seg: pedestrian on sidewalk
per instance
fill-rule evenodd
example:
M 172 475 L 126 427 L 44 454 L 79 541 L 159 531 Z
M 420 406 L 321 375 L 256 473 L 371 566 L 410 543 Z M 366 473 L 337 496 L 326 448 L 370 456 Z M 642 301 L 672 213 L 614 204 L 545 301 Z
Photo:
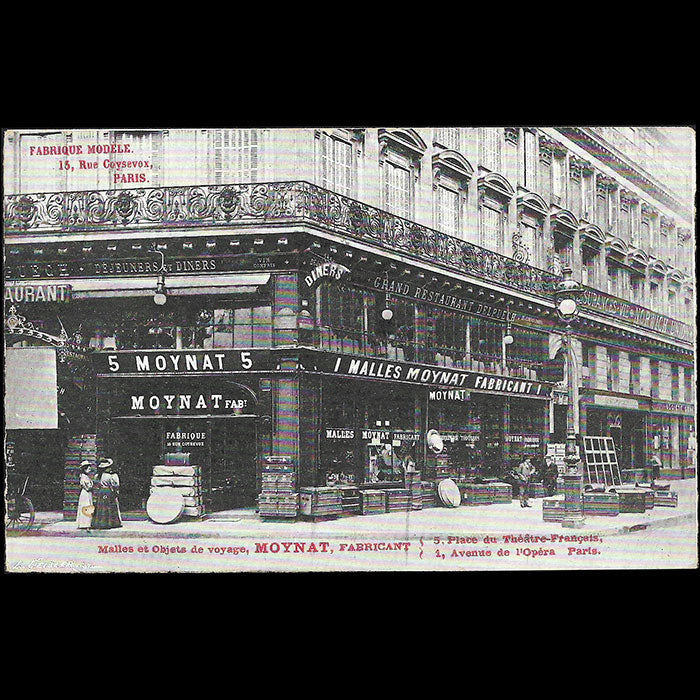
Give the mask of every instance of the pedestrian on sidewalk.
M 109 529 L 122 527 L 122 521 L 118 501 L 119 479 L 112 467 L 113 459 L 102 458 L 97 466 L 97 476 L 93 490 L 93 499 L 95 507 L 92 522 L 92 529 Z
M 92 464 L 89 460 L 85 460 L 81 463 L 79 483 L 80 481 L 81 491 L 79 497 L 77 513 L 77 528 L 89 531 L 91 527 L 91 523 L 94 511 L 93 498 L 93 492 L 95 472 Z
M 535 469 L 529 457 L 525 457 L 520 463 L 516 469 L 515 474 L 518 481 L 519 489 L 519 498 L 521 507 L 531 507 L 528 502 L 528 493 L 530 478 L 535 471 Z

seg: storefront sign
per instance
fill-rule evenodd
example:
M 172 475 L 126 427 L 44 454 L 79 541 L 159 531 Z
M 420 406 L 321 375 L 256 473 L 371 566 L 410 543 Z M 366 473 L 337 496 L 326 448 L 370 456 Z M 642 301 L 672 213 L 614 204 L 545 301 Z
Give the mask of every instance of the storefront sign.
M 159 256 L 143 254 L 139 257 L 119 259 L 88 259 L 57 261 L 41 261 L 18 264 L 7 264 L 5 271 L 6 280 L 42 279 L 49 278 L 72 278 L 153 275 L 161 273 L 161 260 Z M 288 255 L 272 253 L 267 255 L 221 255 L 214 257 L 195 256 L 172 259 L 165 262 L 166 273 L 233 272 L 249 269 L 286 269 L 291 267 L 292 263 Z
M 540 448 L 542 438 L 540 435 L 532 434 L 507 434 L 505 437 L 505 443 L 512 444 L 521 445 L 524 447 Z
M 200 350 L 182 351 L 152 350 L 150 351 L 123 351 L 111 353 L 94 353 L 93 360 L 96 373 L 107 375 L 134 374 L 194 374 L 212 372 L 262 370 L 275 369 L 271 353 L 267 350 L 228 350 L 212 351 Z
M 176 449 L 180 450 L 186 448 L 205 447 L 207 436 L 207 430 L 182 431 L 167 429 L 164 432 L 164 442 L 167 450 Z
M 242 385 L 223 384 L 220 388 L 212 389 L 193 390 L 189 387 L 185 389 L 162 388 L 153 382 L 149 382 L 139 390 L 115 395 L 112 402 L 113 411 L 120 416 L 169 415 L 185 416 L 190 415 L 237 415 L 254 413 L 257 403 L 255 395 L 249 388 Z
M 654 412 L 658 412 L 689 415 L 694 415 L 694 404 L 678 402 L 665 402 L 653 401 L 651 409 Z
M 455 390 L 435 390 L 429 392 L 429 400 L 434 401 L 468 401 L 470 394 L 469 390 L 460 389 Z
M 70 300 L 71 296 L 72 286 L 68 284 L 9 284 L 5 286 L 5 293 L 4 298 L 6 302 L 13 303 L 56 302 L 66 302 Z
M 693 330 L 690 326 L 642 307 L 630 303 L 591 289 L 587 287 L 578 302 L 583 306 L 623 320 L 627 320 L 642 327 L 670 335 L 679 339 L 692 341 Z
M 411 283 L 395 280 L 391 280 L 386 277 L 376 276 L 371 283 L 374 289 L 387 293 L 410 298 L 416 301 L 429 303 L 448 308 L 494 319 L 511 320 L 526 318 L 523 314 L 509 312 L 503 308 L 493 307 L 477 301 L 456 296 Z
M 354 439 L 355 435 L 354 429 L 348 428 L 325 428 L 325 439 L 344 440 L 349 440 Z
M 397 362 L 377 359 L 373 360 L 348 356 L 319 355 L 316 366 L 319 370 L 348 376 L 403 381 L 425 385 L 454 387 L 458 389 L 469 389 L 502 394 L 511 394 L 545 398 L 550 398 L 551 386 L 543 382 L 483 374 L 475 372 L 432 367 L 411 363 Z
M 332 262 L 327 262 L 318 265 L 304 276 L 304 281 L 308 288 L 313 288 L 322 278 L 330 278 L 334 280 L 338 280 L 351 271 L 349 268 L 340 264 Z
M 639 404 L 638 400 L 629 398 L 610 396 L 599 394 L 594 395 L 594 402 L 596 405 L 614 408 L 624 408 L 636 410 L 639 410 Z

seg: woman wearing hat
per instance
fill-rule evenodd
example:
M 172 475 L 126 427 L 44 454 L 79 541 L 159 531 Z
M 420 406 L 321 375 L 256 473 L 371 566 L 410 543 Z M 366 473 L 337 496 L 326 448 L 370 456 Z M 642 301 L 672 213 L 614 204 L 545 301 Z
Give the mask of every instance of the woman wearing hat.
M 93 466 L 89 460 L 85 460 L 81 463 L 80 470 L 80 482 L 81 490 L 78 503 L 77 520 L 77 525 L 78 529 L 90 530 L 91 526 L 92 517 L 94 509 L 93 504 L 93 493 L 94 481 L 93 483 L 94 471 Z
M 102 458 L 97 466 L 97 478 L 93 490 L 93 500 L 95 508 L 92 520 L 92 529 L 109 529 L 121 527 L 122 523 L 117 497 L 119 486 L 119 478 L 112 468 L 113 460 Z

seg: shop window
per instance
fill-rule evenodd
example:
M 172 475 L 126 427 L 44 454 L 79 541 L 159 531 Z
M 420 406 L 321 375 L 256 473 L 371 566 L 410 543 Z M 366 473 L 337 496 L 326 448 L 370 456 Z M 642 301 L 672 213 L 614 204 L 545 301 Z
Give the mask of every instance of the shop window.
M 245 183 L 258 181 L 259 156 L 259 129 L 215 129 L 212 133 L 212 153 L 213 161 L 212 165 L 214 181 L 217 184 L 228 183 Z
M 511 332 L 513 343 L 506 347 L 506 370 L 509 375 L 519 376 L 529 379 L 538 379 L 548 358 L 548 339 L 547 334 L 531 329 L 513 325 Z
M 469 337 L 469 318 L 462 314 L 435 307 L 421 307 L 422 315 L 425 320 L 425 334 L 418 337 L 420 361 L 447 367 L 468 367 Z
M 366 317 L 370 302 L 374 301 L 372 294 L 352 287 L 330 283 L 320 284 L 316 291 L 316 319 L 317 317 L 315 344 L 318 348 L 345 353 L 362 353 L 366 351 L 371 340 L 366 333 Z

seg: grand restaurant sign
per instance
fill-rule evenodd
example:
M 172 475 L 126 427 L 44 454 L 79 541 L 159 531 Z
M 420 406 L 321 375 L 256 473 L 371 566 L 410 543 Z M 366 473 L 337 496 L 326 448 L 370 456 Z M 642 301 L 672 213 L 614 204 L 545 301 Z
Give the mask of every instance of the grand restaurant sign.
M 648 329 L 666 334 L 689 342 L 693 341 L 693 329 L 688 325 L 681 322 L 636 305 L 589 288 L 586 288 L 579 301 L 582 306 L 622 320 L 625 320 Z

